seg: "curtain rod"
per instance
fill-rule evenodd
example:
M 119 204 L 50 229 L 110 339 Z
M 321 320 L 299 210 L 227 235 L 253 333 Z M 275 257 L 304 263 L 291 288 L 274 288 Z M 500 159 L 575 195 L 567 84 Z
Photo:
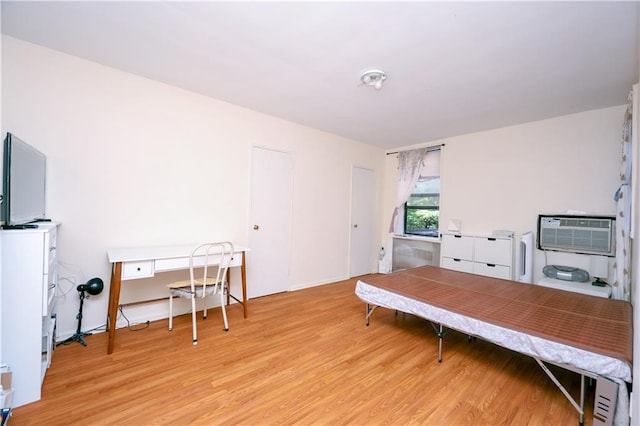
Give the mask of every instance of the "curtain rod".
M 416 148 L 408 150 L 391 152 L 386 153 L 386 155 L 390 155 L 397 154 L 400 152 L 406 152 L 418 149 L 428 148 L 426 149 L 429 151 L 437 150 L 444 146 L 446 145 L 444 144 L 440 144 L 438 145 L 434 145 L 426 147 L 420 148 Z

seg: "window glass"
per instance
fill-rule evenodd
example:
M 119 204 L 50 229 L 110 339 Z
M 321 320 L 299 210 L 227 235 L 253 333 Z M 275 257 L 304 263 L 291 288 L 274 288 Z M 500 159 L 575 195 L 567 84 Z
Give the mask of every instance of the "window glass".
M 440 178 L 438 177 L 428 176 L 430 177 L 420 177 L 411 195 L 405 204 L 405 227 L 404 234 L 438 237 L 439 217 Z

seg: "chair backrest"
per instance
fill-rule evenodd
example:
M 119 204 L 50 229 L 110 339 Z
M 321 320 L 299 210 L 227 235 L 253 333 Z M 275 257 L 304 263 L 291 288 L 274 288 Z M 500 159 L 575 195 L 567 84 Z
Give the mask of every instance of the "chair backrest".
M 193 291 L 199 276 L 203 277 L 200 285 L 205 287 L 210 284 L 216 286 L 215 294 L 217 290 L 218 283 L 223 283 L 219 290 L 224 289 L 224 283 L 227 277 L 227 272 L 231 262 L 234 252 L 234 248 L 232 242 L 210 242 L 200 244 L 193 249 L 190 258 L 190 278 L 192 290 Z M 211 283 L 213 277 L 210 277 L 208 273 L 211 267 L 217 268 L 215 282 Z M 196 274 L 196 271 L 202 267 L 202 275 Z M 202 297 L 206 295 L 206 291 L 202 291 Z

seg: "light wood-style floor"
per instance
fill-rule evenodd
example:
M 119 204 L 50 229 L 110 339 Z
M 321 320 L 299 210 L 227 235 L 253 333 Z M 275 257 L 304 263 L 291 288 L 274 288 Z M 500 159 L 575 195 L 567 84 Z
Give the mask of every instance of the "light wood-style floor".
M 512 424 L 517 425 L 574 425 L 578 423 L 578 413 L 533 360 L 480 340 L 468 342 L 466 336 L 451 332 L 445 339 L 443 364 L 437 363 L 437 339 L 430 324 L 419 318 L 379 308 L 374 314 L 369 328 L 364 325 L 364 304 L 354 295 L 355 279 L 303 290 L 264 297 L 250 301 L 248 319 L 243 319 L 239 305 L 229 307 L 231 331 L 224 333 L 219 309 L 211 310 L 206 321 L 199 320 L 199 345 L 191 345 L 190 315 L 177 317 L 172 333 L 167 330 L 167 321 L 152 322 L 149 328 L 141 331 L 118 330 L 114 354 L 106 355 L 107 335 L 103 333 L 87 337 L 88 348 L 75 343 L 57 348 L 44 383 L 42 400 L 16 409 L 8 426 L 37 425 L 176 425 L 191 424 L 214 425 L 267 425 L 276 424 L 331 425 L 423 424 L 444 425 Z M 561 370 L 559 376 L 574 396 L 579 391 L 579 375 Z M 593 389 L 588 394 L 586 425 L 592 424 Z

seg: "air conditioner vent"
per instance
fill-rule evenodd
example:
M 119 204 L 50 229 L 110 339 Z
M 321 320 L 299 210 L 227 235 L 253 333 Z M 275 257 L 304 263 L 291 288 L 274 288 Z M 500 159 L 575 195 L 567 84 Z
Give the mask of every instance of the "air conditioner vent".
M 538 220 L 538 248 L 545 250 L 556 250 L 587 254 L 594 254 L 611 256 L 615 255 L 615 217 L 559 216 L 539 215 Z
M 611 219 L 601 219 L 579 218 L 560 218 L 559 221 L 560 221 L 559 226 L 562 227 L 569 227 L 592 228 L 603 228 L 608 229 L 611 225 Z

